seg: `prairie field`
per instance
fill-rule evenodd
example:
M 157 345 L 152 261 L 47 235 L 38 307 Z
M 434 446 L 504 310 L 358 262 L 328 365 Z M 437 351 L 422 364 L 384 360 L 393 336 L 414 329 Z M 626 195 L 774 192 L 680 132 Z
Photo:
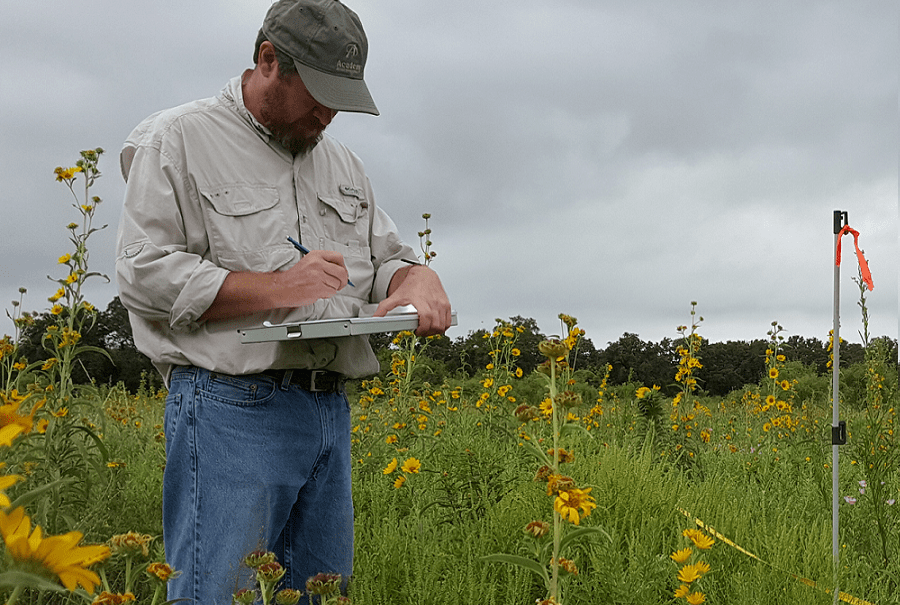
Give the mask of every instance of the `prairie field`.
M 352 412 L 355 566 L 346 596 L 327 593 L 333 579 L 326 575 L 307 585 L 322 590 L 321 603 L 351 602 L 358 605 L 670 604 L 789 605 L 900 603 L 900 447 L 895 430 L 899 403 L 895 341 L 868 337 L 865 294 L 861 287 L 864 341 L 856 361 L 840 363 L 839 398 L 847 439 L 839 449 L 837 558 L 833 553 L 832 373 L 797 360 L 775 321 L 760 348 L 755 378 L 723 395 L 705 389 L 702 321 L 693 302 L 672 343 L 672 372 L 655 385 L 633 380 L 636 368 L 580 364 L 579 351 L 590 344 L 576 319 L 561 313 L 558 335 L 535 340 L 519 317 L 471 335 L 479 352 L 446 369 L 447 337 L 419 338 L 406 331 L 376 341 L 383 369 L 377 376 L 345 385 Z M 55 172 L 75 197 L 79 221 L 67 225 L 73 249 L 59 257 L 60 276 L 46 313 L 26 313 L 24 288 L 8 313 L 15 330 L 0 341 L 0 596 L 7 604 L 164 603 L 169 576 L 162 539 L 162 478 L 166 460 L 162 428 L 166 391 L 148 372 L 132 385 L 92 380 L 92 358 L 127 367 L 123 335 L 106 327 L 106 317 L 85 300 L 83 284 L 98 275 L 89 269 L 88 241 L 100 199 L 89 194 L 101 149 L 83 152 L 77 166 Z M 300 593 L 278 592 L 278 581 L 259 572 L 261 593 L 238 595 L 236 602 L 296 603 Z M 84 198 L 73 184 L 84 177 Z

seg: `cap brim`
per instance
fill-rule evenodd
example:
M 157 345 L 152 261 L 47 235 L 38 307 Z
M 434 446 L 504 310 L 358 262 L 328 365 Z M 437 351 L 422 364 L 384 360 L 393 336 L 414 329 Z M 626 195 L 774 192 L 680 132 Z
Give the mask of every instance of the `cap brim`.
M 379 112 L 369 92 L 364 80 L 340 77 L 322 72 L 295 60 L 294 63 L 298 73 L 307 89 L 316 101 L 327 107 L 338 111 L 367 113 L 378 116 Z

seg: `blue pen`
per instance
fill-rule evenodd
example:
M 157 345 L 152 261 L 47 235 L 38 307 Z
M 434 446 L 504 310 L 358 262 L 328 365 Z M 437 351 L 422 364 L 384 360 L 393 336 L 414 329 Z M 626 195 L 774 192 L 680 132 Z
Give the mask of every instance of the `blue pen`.
M 309 254 L 310 250 L 291 237 L 287 235 L 287 240 L 294 245 L 294 247 L 304 254 Z M 353 283 L 348 279 L 348 283 L 351 287 L 355 287 Z

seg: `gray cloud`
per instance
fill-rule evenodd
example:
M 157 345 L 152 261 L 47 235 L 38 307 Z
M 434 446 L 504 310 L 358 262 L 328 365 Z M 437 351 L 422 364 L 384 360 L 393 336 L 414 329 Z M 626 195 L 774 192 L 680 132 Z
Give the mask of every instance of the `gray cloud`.
M 415 242 L 423 211 L 432 213 L 436 262 L 461 318 L 457 336 L 510 315 L 534 317 L 546 332 L 558 331 L 557 313 L 575 314 L 598 347 L 628 331 L 650 340 L 676 336 L 674 327 L 687 322 L 691 299 L 700 302 L 704 335 L 714 340 L 762 338 L 774 319 L 791 333 L 824 338 L 831 326 L 832 254 L 831 211 L 847 209 L 872 267 L 877 289 L 869 295 L 873 332 L 897 335 L 897 98 L 898 6 L 888 0 L 854 3 L 823 1 L 730 3 L 650 0 L 624 3 L 601 0 L 499 3 L 361 0 L 350 3 L 365 23 L 371 46 L 366 78 L 383 116 L 339 115 L 329 130 L 364 158 L 380 204 L 387 208 L 406 238 Z M 54 166 L 73 162 L 79 149 L 100 145 L 109 150 L 96 192 L 106 200 L 100 220 L 111 224 L 94 242 L 96 269 L 112 275 L 114 234 L 123 189 L 116 154 L 131 128 L 152 111 L 216 93 L 229 78 L 251 65 L 252 43 L 269 0 L 158 2 L 146 5 L 96 0 L 80 12 L 59 1 L 13 4 L 0 28 L 4 61 L 0 65 L 3 140 L 0 159 L 7 168 L 0 199 L 4 209 L 4 262 L 0 271 L 0 300 L 13 299 L 20 284 L 28 287 L 32 307 L 41 307 L 57 257 L 64 252 L 69 193 L 51 179 Z M 858 315 L 851 239 L 846 238 L 842 288 L 845 335 L 854 340 Z M 95 284 L 90 295 L 100 307 L 115 295 L 114 285 Z

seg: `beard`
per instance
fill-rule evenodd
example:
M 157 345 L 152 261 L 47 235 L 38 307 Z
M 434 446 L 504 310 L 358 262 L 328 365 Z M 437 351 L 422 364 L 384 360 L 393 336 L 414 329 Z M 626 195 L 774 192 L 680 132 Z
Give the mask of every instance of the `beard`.
M 298 120 L 290 121 L 284 116 L 285 98 L 284 89 L 280 87 L 269 88 L 264 94 L 260 106 L 260 123 L 270 131 L 274 139 L 286 149 L 294 155 L 309 151 L 319 140 L 324 128 L 311 112 Z

